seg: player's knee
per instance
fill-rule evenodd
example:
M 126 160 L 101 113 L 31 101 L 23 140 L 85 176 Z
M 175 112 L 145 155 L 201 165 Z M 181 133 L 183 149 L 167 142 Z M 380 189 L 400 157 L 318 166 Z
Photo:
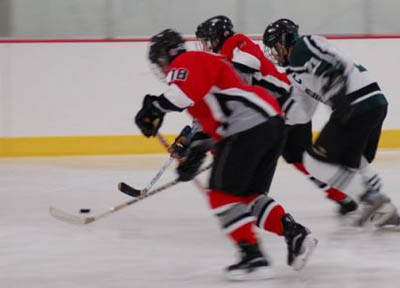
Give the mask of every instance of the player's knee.
M 324 182 L 330 186 L 342 191 L 349 195 L 359 195 L 364 192 L 365 192 L 366 188 L 365 182 L 362 178 L 362 176 L 358 169 L 353 169 L 339 165 L 335 164 L 329 163 L 324 162 L 316 158 L 305 151 L 304 155 L 303 160 L 304 165 L 309 173 L 320 181 Z
M 303 164 L 307 171 L 313 176 L 321 181 L 325 182 L 326 184 L 332 177 L 332 176 L 336 174 L 340 168 L 338 165 L 327 163 L 322 161 L 313 154 L 307 151 L 303 153 Z

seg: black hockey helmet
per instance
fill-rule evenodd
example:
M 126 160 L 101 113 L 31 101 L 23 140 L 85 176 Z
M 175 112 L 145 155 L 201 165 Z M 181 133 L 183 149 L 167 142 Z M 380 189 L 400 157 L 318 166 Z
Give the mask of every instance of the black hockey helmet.
M 295 44 L 299 37 L 298 26 L 292 21 L 288 19 L 280 19 L 268 25 L 265 30 L 263 36 L 263 43 L 265 46 L 266 53 L 268 56 L 268 58 L 279 63 L 279 65 L 286 66 L 289 64 L 289 60 L 290 48 Z
M 149 59 L 152 64 L 156 64 L 159 68 L 165 72 L 166 68 L 172 61 L 175 57 L 182 53 L 186 51 L 185 42 L 182 36 L 177 32 L 171 29 L 166 29 L 152 37 L 150 43 L 149 56 L 148 54 Z
M 299 37 L 298 28 L 300 27 L 292 21 L 288 19 L 280 19 L 268 25 L 265 30 L 263 36 L 263 42 L 266 47 L 272 48 L 278 43 L 285 48 L 289 48 L 295 44 Z
M 198 25 L 196 32 L 196 38 L 207 40 L 209 42 L 210 46 L 214 52 L 219 52 L 225 40 L 234 34 L 232 21 L 226 16 L 220 15 L 211 18 Z
M 206 23 L 204 22 L 200 24 L 199 24 L 196 29 L 195 35 L 197 39 L 203 39 L 207 38 Z

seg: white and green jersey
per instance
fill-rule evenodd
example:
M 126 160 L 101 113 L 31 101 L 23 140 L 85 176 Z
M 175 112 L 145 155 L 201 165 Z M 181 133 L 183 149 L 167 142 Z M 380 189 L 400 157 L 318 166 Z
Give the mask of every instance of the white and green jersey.
M 322 93 L 322 88 L 327 81 L 327 77 L 323 77 L 325 72 L 340 63 L 344 68 L 344 73 L 347 77 L 347 87 L 346 94 L 338 97 L 348 97 L 344 102 L 354 107 L 355 114 L 361 113 L 370 109 L 378 105 L 386 105 L 387 103 L 376 81 L 370 75 L 364 67 L 353 62 L 346 54 L 330 43 L 324 37 L 314 35 L 310 36 L 302 36 L 296 43 L 292 49 L 287 70 L 289 76 L 293 87 L 292 98 L 305 102 L 299 98 L 303 97 L 310 98 L 323 103 L 335 110 L 334 104 L 329 93 Z M 314 101 L 307 100 L 309 113 L 314 113 L 316 109 L 316 105 Z M 289 111 L 293 114 L 299 112 Z M 309 119 L 313 116 L 309 114 Z

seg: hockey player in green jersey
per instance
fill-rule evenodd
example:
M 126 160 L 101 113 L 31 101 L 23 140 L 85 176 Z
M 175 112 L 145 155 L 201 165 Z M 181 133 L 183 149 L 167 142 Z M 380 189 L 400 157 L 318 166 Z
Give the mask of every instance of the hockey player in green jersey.
M 348 194 L 356 196 L 360 200 L 361 208 L 356 224 L 361 226 L 368 222 L 373 222 L 375 226 L 400 225 L 400 218 L 396 208 L 391 202 L 389 197 L 382 192 L 382 183 L 378 173 L 373 170 L 370 163 L 374 160 L 383 123 L 386 116 L 388 103 L 377 82 L 372 78 L 364 67 L 355 63 L 344 53 L 321 36 L 312 35 L 300 36 L 298 32 L 298 25 L 287 19 L 280 19 L 267 26 L 263 36 L 263 42 L 270 54 L 281 66 L 285 67 L 293 86 L 291 98 L 298 103 L 297 107 L 308 106 L 309 110 L 296 111 L 296 104 L 287 113 L 288 122 L 301 122 L 310 119 L 315 111 L 316 103 L 321 102 L 329 106 L 332 110 L 330 117 L 310 150 L 304 153 L 303 158 L 304 165 L 311 175 Z M 308 111 L 308 116 L 303 112 Z

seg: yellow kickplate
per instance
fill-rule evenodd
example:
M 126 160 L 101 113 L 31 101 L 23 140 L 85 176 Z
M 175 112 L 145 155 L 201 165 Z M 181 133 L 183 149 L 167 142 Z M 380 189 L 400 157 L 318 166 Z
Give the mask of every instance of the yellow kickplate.
M 36 156 L 57 156 L 80 155 L 96 155 L 119 154 L 135 154 L 158 153 L 164 153 L 165 149 L 156 138 L 149 139 L 142 136 L 73 136 L 71 137 L 32 137 L 10 138 L 0 138 L 0 157 L 13 157 Z M 176 135 L 165 135 L 165 137 L 171 144 L 175 138 Z
M 165 149 L 156 138 L 147 138 L 138 135 L 132 136 L 121 135 L 123 136 L 79 136 L 45 137 L 28 137 L 6 138 L 0 138 L 0 157 L 14 157 L 37 156 L 58 156 L 81 155 L 101 155 L 124 154 L 137 154 L 160 153 L 164 153 Z M 383 130 L 378 148 L 393 149 L 400 149 L 400 130 Z M 172 143 L 177 135 L 164 135 L 168 142 Z M 314 140 L 318 133 L 314 131 Z

